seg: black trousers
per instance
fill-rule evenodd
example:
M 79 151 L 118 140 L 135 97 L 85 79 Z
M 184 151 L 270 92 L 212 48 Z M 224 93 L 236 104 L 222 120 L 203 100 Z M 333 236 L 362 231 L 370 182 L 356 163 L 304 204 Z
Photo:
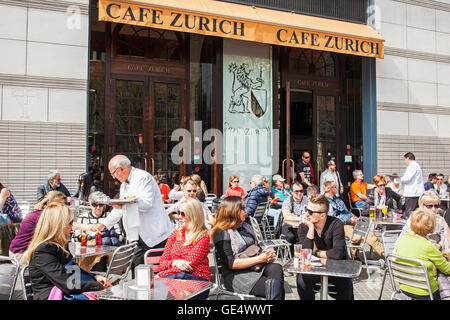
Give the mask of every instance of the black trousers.
M 277 263 L 267 263 L 260 278 L 256 283 L 253 288 L 250 292 L 250 294 L 260 297 L 266 297 L 266 280 L 271 279 L 275 279 L 279 281 L 283 287 L 282 288 L 283 291 L 282 298 L 284 301 L 284 276 L 283 269 L 281 265 Z
M 133 259 L 132 266 L 132 276 L 134 279 L 134 268 L 140 264 L 144 264 L 144 256 L 146 251 L 150 249 L 163 248 L 164 248 L 167 241 L 167 239 L 152 247 L 148 247 L 139 235 L 139 239 L 137 241 L 138 244 L 135 255 Z M 148 255 L 151 256 L 159 256 L 163 254 L 161 253 L 152 253 Z
M 418 204 L 419 197 L 405 197 L 405 201 L 403 209 L 403 217 L 407 218 L 406 219 L 410 217 L 411 212 L 418 208 L 419 205 Z
M 298 227 L 294 227 L 286 223 L 284 223 L 282 227 L 282 231 L 281 231 L 287 241 L 292 244 L 290 247 L 291 254 L 293 257 L 294 253 L 294 244 L 298 243 Z
M 312 275 L 307 275 L 299 274 L 297 277 L 297 289 L 299 296 L 301 300 L 315 300 L 315 294 L 313 290 L 314 285 L 320 283 L 320 276 Z M 354 300 L 353 289 L 353 283 L 351 278 L 329 277 L 327 282 L 334 284 L 336 293 L 331 296 L 337 300 Z

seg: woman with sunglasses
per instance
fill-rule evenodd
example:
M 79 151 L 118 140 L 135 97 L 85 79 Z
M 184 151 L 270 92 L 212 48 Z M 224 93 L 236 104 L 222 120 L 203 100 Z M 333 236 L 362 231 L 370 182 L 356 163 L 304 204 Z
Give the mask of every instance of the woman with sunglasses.
M 180 228 L 172 232 L 168 239 L 160 260 L 159 272 L 156 277 L 163 278 L 182 279 L 204 281 L 210 281 L 211 277 L 211 271 L 209 267 L 208 255 L 210 250 L 209 244 L 210 240 L 208 230 L 205 225 L 203 209 L 199 201 L 192 198 L 188 198 L 180 202 L 178 216 Z M 196 299 L 206 299 L 209 293 L 209 290 L 196 297 Z
M 444 243 L 444 238 L 450 239 L 450 229 L 447 223 L 443 217 L 439 214 L 440 206 L 440 200 L 439 196 L 434 189 L 430 189 L 422 193 L 422 194 L 419 198 L 419 208 L 423 210 L 428 210 L 432 212 L 436 217 L 436 221 L 435 225 L 434 232 L 428 234 L 426 237 L 430 239 L 436 243 L 439 250 L 442 250 Z M 410 233 L 411 231 L 411 217 L 406 222 L 402 230 L 400 237 Z
M 245 222 L 247 214 L 245 205 L 243 201 L 240 197 L 231 196 L 223 199 L 217 213 L 216 221 L 211 232 L 211 238 L 215 247 L 218 262 L 222 267 L 222 275 L 224 279 L 224 284 L 227 289 L 234 292 L 264 297 L 268 300 L 284 300 L 284 279 L 282 266 L 277 263 L 273 263 L 276 257 L 275 252 L 269 249 L 262 250 L 259 246 L 254 232 L 251 226 Z M 256 249 L 252 254 L 244 254 L 245 250 L 252 246 Z
M 226 190 L 225 197 L 232 196 L 237 196 L 242 198 L 245 196 L 245 192 L 239 185 L 239 179 L 237 176 L 233 175 L 232 174 L 229 178 L 229 188 Z
M 363 216 L 369 216 L 370 207 L 380 207 L 387 206 L 389 210 L 397 209 L 400 205 L 401 201 L 401 196 L 395 192 L 390 188 L 386 186 L 386 178 L 382 175 L 378 174 L 372 178 L 376 189 L 368 190 L 366 203 L 365 204 L 362 213 Z

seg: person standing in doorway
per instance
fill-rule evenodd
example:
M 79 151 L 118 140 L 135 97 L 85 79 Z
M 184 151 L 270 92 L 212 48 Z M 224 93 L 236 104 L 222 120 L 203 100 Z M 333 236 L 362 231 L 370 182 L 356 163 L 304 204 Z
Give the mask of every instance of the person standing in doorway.
M 304 190 L 306 191 L 308 186 L 314 184 L 314 172 L 310 162 L 311 157 L 309 152 L 305 150 L 302 154 L 301 161 L 298 163 L 297 168 L 297 179 L 302 185 Z
M 404 155 L 404 161 L 407 167 L 404 175 L 400 178 L 403 190 L 403 195 L 405 199 L 403 211 L 403 215 L 405 218 L 409 218 L 410 213 L 415 210 L 418 206 L 418 201 L 420 196 L 424 191 L 424 185 L 423 181 L 422 170 L 419 164 L 415 161 L 415 157 L 413 153 L 409 152 Z

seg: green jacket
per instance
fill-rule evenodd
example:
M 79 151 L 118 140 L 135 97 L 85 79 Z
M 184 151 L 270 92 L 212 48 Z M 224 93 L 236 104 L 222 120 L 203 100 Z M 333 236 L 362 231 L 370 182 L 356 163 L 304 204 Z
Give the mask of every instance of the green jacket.
M 401 237 L 398 241 L 397 248 L 395 254 L 409 258 L 418 259 L 424 263 L 428 271 L 431 286 L 433 293 L 439 289 L 437 281 L 433 273 L 434 267 L 444 274 L 450 274 L 450 263 L 444 258 L 442 254 L 437 248 L 435 244 L 420 236 L 411 234 L 408 234 Z M 409 286 L 404 284 L 400 284 L 401 290 L 417 295 L 429 295 L 428 290 Z

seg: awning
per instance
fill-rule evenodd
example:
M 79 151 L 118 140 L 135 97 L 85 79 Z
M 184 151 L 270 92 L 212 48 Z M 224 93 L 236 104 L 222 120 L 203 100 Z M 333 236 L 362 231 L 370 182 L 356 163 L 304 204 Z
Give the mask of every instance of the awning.
M 193 33 L 286 46 L 328 51 L 371 57 L 384 58 L 384 39 L 373 29 L 367 25 L 311 16 L 306 15 L 225 2 L 209 0 L 99 0 L 99 20 Z

